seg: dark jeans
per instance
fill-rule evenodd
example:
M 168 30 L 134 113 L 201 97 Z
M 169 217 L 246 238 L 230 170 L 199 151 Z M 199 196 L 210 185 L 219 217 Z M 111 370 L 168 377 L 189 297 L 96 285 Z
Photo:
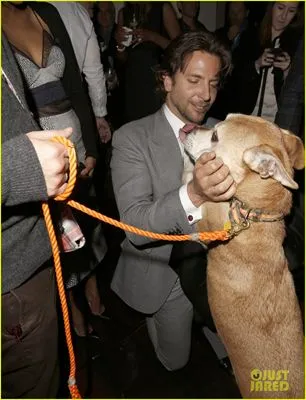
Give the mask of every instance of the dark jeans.
M 58 390 L 59 380 L 58 355 L 58 325 L 56 309 L 56 293 L 53 266 L 43 269 L 18 288 L 2 295 L 2 398 L 55 398 Z

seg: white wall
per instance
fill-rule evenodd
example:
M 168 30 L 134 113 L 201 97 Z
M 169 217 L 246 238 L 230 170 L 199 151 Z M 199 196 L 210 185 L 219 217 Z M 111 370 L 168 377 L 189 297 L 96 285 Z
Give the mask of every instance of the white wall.
M 201 1 L 200 7 L 199 20 L 205 25 L 208 30 L 213 31 L 222 26 L 223 26 L 224 22 L 225 4 L 227 2 L 221 1 L 217 1 L 213 2 L 207 1 Z M 124 2 L 114 2 L 117 11 L 124 6 Z M 174 2 L 172 2 L 174 8 L 178 13 L 175 0 Z

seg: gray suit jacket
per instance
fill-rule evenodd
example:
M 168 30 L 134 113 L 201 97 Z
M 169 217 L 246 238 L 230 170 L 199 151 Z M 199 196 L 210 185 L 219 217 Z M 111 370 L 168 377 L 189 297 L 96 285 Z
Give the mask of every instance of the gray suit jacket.
M 194 232 L 195 228 L 190 225 L 180 201 L 179 194 L 183 169 L 183 162 L 178 142 L 161 108 L 157 113 L 125 125 L 115 132 L 113 139 L 113 154 L 111 164 L 112 176 L 115 195 L 120 214 L 121 221 L 152 232 L 181 234 Z M 127 237 L 122 245 L 122 253 L 117 266 L 112 283 L 112 289 L 130 306 L 144 313 L 154 313 L 160 308 L 168 296 L 177 278 L 177 274 L 169 267 L 168 263 L 172 247 L 168 242 L 159 242 L 137 235 L 127 233 Z

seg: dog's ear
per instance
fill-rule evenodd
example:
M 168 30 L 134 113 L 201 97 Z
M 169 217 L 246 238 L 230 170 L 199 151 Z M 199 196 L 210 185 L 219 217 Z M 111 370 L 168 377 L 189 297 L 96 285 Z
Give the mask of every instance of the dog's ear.
M 302 140 L 291 132 L 287 130 L 283 129 L 281 129 L 282 132 L 285 145 L 292 167 L 296 169 L 302 169 L 305 167 L 305 163 L 304 146 Z
M 284 186 L 294 189 L 298 189 L 298 184 L 292 179 L 286 170 L 282 162 L 278 156 L 274 152 L 272 148 L 267 145 L 261 145 L 254 147 L 247 150 L 243 153 L 243 160 L 248 166 L 252 170 L 259 173 L 260 177 L 265 179 L 270 177 L 278 181 Z

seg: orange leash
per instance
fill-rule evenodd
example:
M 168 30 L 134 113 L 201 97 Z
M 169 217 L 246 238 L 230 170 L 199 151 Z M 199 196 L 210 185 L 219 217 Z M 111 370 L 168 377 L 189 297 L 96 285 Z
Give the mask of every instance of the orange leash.
M 54 261 L 56 279 L 58 288 L 64 324 L 64 328 L 68 350 L 70 366 L 70 370 L 68 382 L 69 391 L 72 399 L 80 399 L 81 397 L 76 382 L 76 365 L 69 319 L 69 314 L 62 273 L 60 258 L 60 253 L 52 221 L 48 202 L 43 202 L 42 208 L 51 244 Z M 69 197 L 73 189 L 76 180 L 77 170 L 76 153 L 75 155 L 74 147 L 70 141 L 63 137 L 58 137 L 51 139 L 61 143 L 67 146 L 69 159 L 70 168 L 69 181 L 65 193 L 56 197 L 55 200 L 63 201 Z
M 143 230 L 127 224 L 120 222 L 88 208 L 73 200 L 69 200 L 67 203 L 68 205 L 104 222 L 112 225 L 132 233 L 143 236 L 153 239 L 167 241 L 203 241 L 208 240 L 212 241 L 217 240 L 224 241 L 229 239 L 228 231 L 224 230 L 220 231 L 208 232 L 200 232 L 191 234 L 179 235 L 175 235 L 154 233 L 149 231 Z
M 72 399 L 77 399 L 81 397 L 76 384 L 76 365 L 71 333 L 68 308 L 62 274 L 60 259 L 60 253 L 50 213 L 48 202 L 43 202 L 42 208 L 50 240 L 54 260 L 56 279 L 58 288 L 64 323 L 64 327 L 70 362 L 70 372 L 68 382 L 69 389 Z M 87 214 L 104 222 L 132 233 L 154 239 L 168 241 L 184 241 L 189 240 L 194 241 L 217 240 L 224 241 L 229 239 L 229 232 L 225 230 L 212 232 L 202 232 L 185 235 L 178 235 L 160 234 L 140 229 L 130 225 L 120 222 L 88 208 L 73 200 L 68 200 L 67 204 Z M 77 164 L 76 155 L 73 144 L 67 139 L 63 137 L 54 137 L 52 140 L 66 145 L 68 151 L 69 161 L 69 178 L 65 192 L 54 199 L 57 201 L 63 201 L 67 200 L 73 190 L 76 181 L 77 171 Z

